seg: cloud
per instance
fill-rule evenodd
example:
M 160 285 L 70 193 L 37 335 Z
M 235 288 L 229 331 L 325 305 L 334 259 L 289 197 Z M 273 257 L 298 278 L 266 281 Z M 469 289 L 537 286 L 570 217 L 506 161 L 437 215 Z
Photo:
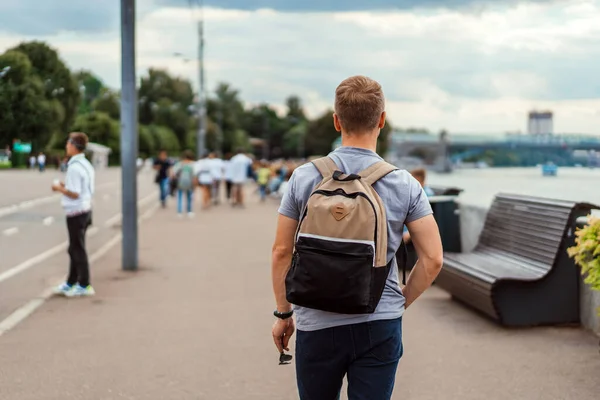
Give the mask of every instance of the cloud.
M 204 0 L 204 5 L 226 9 L 250 10 L 269 9 L 288 12 L 323 11 L 354 11 L 377 10 L 410 10 L 422 8 L 472 9 L 476 9 L 498 3 L 498 0 L 374 0 L 305 0 L 301 1 L 279 0 Z M 188 7 L 188 0 L 158 0 L 159 4 L 175 7 Z M 503 0 L 502 4 L 512 4 L 520 2 L 519 0 Z M 529 2 L 546 2 L 550 0 L 529 0 Z M 196 0 L 192 0 L 194 4 L 198 4 Z
M 225 81 L 240 89 L 241 97 L 249 103 L 268 102 L 281 105 L 289 94 L 300 95 L 310 115 L 317 115 L 332 104 L 335 87 L 345 77 L 356 74 L 369 75 L 381 82 L 385 90 L 391 121 L 400 126 L 424 126 L 435 130 L 444 128 L 457 132 L 496 132 L 524 129 L 527 112 L 533 108 L 549 108 L 555 111 L 557 131 L 596 132 L 600 122 L 600 78 L 597 73 L 600 61 L 600 0 L 570 0 L 564 2 L 532 3 L 486 8 L 476 12 L 432 8 L 388 11 L 284 12 L 272 9 L 232 9 L 206 7 L 206 79 L 211 90 L 220 81 Z M 137 66 L 139 75 L 152 66 L 168 68 L 171 72 L 197 81 L 197 35 L 195 21 L 187 8 L 154 6 L 143 9 L 138 20 Z M 73 69 L 84 68 L 94 70 L 112 87 L 120 85 L 120 37 L 117 27 L 96 32 L 64 31 L 56 34 L 30 35 L 0 32 L 0 49 L 14 45 L 20 40 L 36 38 L 49 41 Z M 173 56 L 176 52 L 184 54 L 191 62 Z

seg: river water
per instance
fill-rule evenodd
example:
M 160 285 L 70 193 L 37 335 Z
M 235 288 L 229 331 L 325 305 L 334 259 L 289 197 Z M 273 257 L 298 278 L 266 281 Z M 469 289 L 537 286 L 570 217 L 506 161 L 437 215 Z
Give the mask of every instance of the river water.
M 450 186 L 460 188 L 464 190 L 459 197 L 459 202 L 488 207 L 496 194 L 501 192 L 505 193 L 529 195 L 550 198 L 592 203 L 600 206 L 600 169 L 573 168 L 559 167 L 557 177 L 542 176 L 541 167 L 536 168 L 495 168 L 473 169 L 459 169 L 447 174 L 430 172 L 427 178 L 428 184 L 435 186 Z

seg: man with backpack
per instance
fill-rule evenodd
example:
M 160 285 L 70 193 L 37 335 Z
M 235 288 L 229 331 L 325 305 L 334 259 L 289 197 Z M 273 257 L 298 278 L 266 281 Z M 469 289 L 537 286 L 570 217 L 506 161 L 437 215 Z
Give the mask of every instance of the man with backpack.
M 179 217 L 183 217 L 183 197 L 185 196 L 187 203 L 187 213 L 189 218 L 193 218 L 194 214 L 192 210 L 193 204 L 193 193 L 196 186 L 196 179 L 194 155 L 191 151 L 187 150 L 183 154 L 183 159 L 173 167 L 173 178 L 176 182 L 177 194 L 177 210 Z
M 347 375 L 349 400 L 386 400 L 391 398 L 398 363 L 403 353 L 402 336 L 402 317 L 404 312 L 432 283 L 442 267 L 443 253 L 438 228 L 426 195 L 420 185 L 410 174 L 387 163 L 376 154 L 377 138 L 385 123 L 385 100 L 380 84 L 366 77 L 356 76 L 344 80 L 336 89 L 334 127 L 342 136 L 342 146 L 325 157 L 299 167 L 293 173 L 279 210 L 278 224 L 272 257 L 272 281 L 276 300 L 275 321 L 272 331 L 273 340 L 283 359 L 297 323 L 296 360 L 297 383 L 301 400 L 333 400 L 339 398 L 343 378 Z M 399 267 L 395 255 L 401 243 L 404 223 L 408 227 L 419 258 L 404 287 L 400 288 Z

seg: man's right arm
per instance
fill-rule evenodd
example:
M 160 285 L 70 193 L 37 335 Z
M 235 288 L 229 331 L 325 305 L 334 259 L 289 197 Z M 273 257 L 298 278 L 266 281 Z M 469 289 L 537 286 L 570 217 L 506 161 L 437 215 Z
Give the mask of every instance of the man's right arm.
M 418 260 L 410 274 L 406 285 L 403 289 L 403 293 L 406 300 L 405 307 L 409 306 L 428 288 L 429 288 L 441 270 L 443 263 L 443 250 L 438 227 L 433 215 L 431 214 L 406 224 L 410 234 L 411 240 L 417 253 Z

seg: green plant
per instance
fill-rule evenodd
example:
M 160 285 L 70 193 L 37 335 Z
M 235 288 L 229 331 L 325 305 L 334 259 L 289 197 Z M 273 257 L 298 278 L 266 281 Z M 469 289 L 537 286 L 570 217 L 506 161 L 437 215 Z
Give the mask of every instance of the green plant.
M 590 216 L 585 227 L 576 230 L 575 246 L 571 247 L 567 249 L 569 256 L 575 260 L 575 263 L 581 267 L 581 272 L 585 277 L 584 282 L 589 285 L 594 290 L 600 291 L 600 218 Z

